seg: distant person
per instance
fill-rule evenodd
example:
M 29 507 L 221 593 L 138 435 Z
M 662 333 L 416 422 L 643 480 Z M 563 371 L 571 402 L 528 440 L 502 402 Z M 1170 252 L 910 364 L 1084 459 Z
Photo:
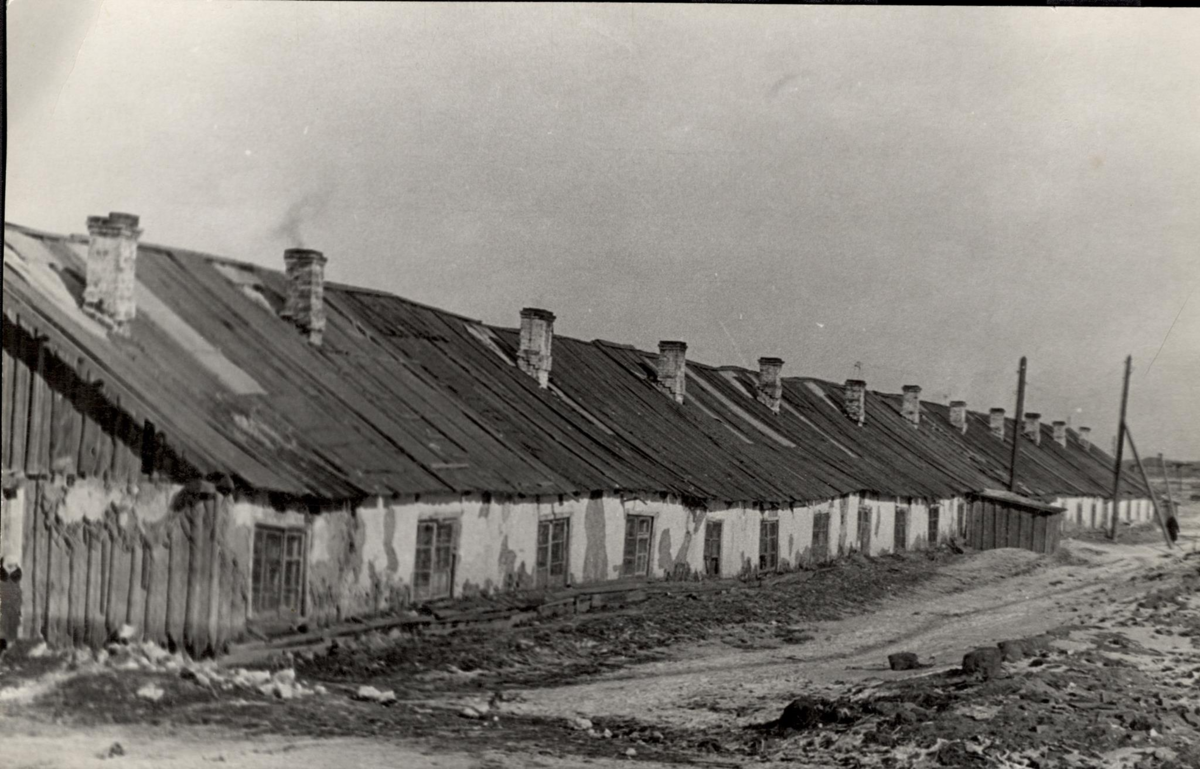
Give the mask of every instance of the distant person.
M 1178 522 L 1173 512 L 1167 517 L 1166 527 L 1169 538 L 1173 543 L 1177 541 L 1180 527 Z

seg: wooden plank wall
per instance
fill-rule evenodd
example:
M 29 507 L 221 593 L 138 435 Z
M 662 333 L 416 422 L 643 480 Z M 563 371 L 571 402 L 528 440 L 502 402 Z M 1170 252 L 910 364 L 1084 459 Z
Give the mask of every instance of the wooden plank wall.
M 221 499 L 196 499 L 145 528 L 119 526 L 114 514 L 102 521 L 63 522 L 56 511 L 58 495 L 46 493 L 47 480 L 37 480 L 27 485 L 25 542 L 29 555 L 23 579 L 23 627 L 27 636 L 42 637 L 54 646 L 102 646 L 128 624 L 137 629 L 137 637 L 197 656 L 222 653 L 230 643 L 242 639 L 246 625 L 247 584 L 244 570 L 221 537 L 225 527 Z
M 3 415 L 2 466 L 4 470 L 39 476 L 52 472 L 83 477 L 100 477 L 116 482 L 139 482 L 142 478 L 141 443 L 142 427 L 121 412 L 115 398 L 107 394 L 102 381 L 79 376 L 76 371 L 87 371 L 81 360 L 74 370 L 51 354 L 41 340 L 31 336 L 23 329 L 5 319 L 3 326 L 3 389 L 0 395 L 0 411 Z
M 1061 513 L 1044 514 L 1002 504 L 991 500 L 976 499 L 969 502 L 966 509 L 966 542 L 970 547 L 980 550 L 1008 547 L 1018 547 L 1041 553 L 1050 553 L 1056 550 L 1060 540 L 1063 517 Z

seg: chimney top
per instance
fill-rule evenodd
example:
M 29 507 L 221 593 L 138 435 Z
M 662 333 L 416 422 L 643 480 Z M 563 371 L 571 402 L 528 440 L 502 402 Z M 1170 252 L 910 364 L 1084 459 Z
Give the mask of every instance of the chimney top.
M 909 421 L 915 427 L 919 427 L 920 421 L 920 401 L 919 396 L 921 391 L 921 387 L 917 385 L 906 385 L 902 388 L 904 392 L 901 412 L 903 417 Z
M 549 386 L 552 362 L 553 324 L 556 318 L 553 313 L 543 309 L 526 307 L 519 312 L 521 320 L 519 337 L 518 368 L 536 379 L 540 388 L 544 389 Z
M 130 229 L 137 229 L 140 219 L 138 215 L 120 212 L 110 212 L 108 219 L 112 224 Z
M 290 261 L 313 261 L 323 265 L 327 263 L 327 259 L 322 252 L 313 249 L 305 248 L 287 248 L 284 253 L 285 262 Z
M 1042 414 L 1033 412 L 1026 412 L 1024 416 L 1026 419 L 1033 420 L 1040 420 Z
M 865 401 L 866 381 L 857 379 L 846 379 L 844 386 L 844 410 L 846 414 L 852 421 L 861 426 L 865 423 Z
M 657 363 L 657 379 L 659 386 L 665 389 L 677 403 L 683 404 L 685 399 L 686 383 L 686 352 L 687 346 L 685 342 L 666 340 L 659 342 L 659 355 Z
M 116 333 L 127 334 L 129 323 L 136 317 L 136 263 L 138 252 L 138 239 L 142 232 L 138 227 L 139 217 L 129 213 L 112 212 L 107 216 L 88 216 L 87 223 L 89 235 L 83 310 L 91 316 L 106 324 Z
M 994 407 L 989 410 L 989 414 L 996 415 L 1002 415 L 1007 411 L 1003 408 L 998 407 Z
M 524 318 L 542 320 L 550 322 L 554 322 L 557 318 L 553 312 L 543 309 L 531 307 L 525 307 L 520 312 L 520 317 Z
M 959 400 L 954 400 L 949 403 L 949 407 L 964 407 L 967 405 L 965 401 Z
M 326 325 L 326 317 L 323 300 L 324 294 L 324 269 L 327 259 L 320 251 L 306 248 L 289 248 L 284 251 L 285 270 L 288 281 L 288 294 L 280 317 L 288 319 L 298 328 L 311 345 L 321 346 Z
M 781 406 L 783 389 L 780 379 L 780 374 L 784 361 L 777 357 L 759 357 L 760 366 L 758 399 L 775 413 L 779 412 Z

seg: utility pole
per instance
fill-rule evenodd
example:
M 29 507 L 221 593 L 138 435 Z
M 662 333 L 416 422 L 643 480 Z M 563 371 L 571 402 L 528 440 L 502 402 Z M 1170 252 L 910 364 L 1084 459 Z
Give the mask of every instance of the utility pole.
M 1108 539 L 1115 540 L 1119 510 L 1119 495 L 1123 453 L 1126 430 L 1125 420 L 1132 361 L 1131 354 L 1126 360 L 1123 389 L 1122 394 L 1116 451 L 1116 462 L 1112 500 L 1113 507 L 1108 534 Z
M 1016 473 L 1019 450 L 1019 442 L 1021 431 L 1021 421 L 1023 417 L 1026 368 L 1027 361 L 1025 355 L 1020 358 L 1016 413 L 1014 418 L 1013 442 L 1010 465 L 1010 473 L 1008 487 L 1011 492 L 1016 492 Z
M 1136 462 L 1144 482 L 1151 497 L 1151 501 L 1161 530 L 1167 545 L 1168 549 L 1172 549 L 1173 545 L 1167 530 L 1165 518 L 1162 514 L 1158 503 L 1157 496 L 1150 485 L 1149 479 L 1136 448 L 1131 432 L 1126 427 L 1126 434 Z

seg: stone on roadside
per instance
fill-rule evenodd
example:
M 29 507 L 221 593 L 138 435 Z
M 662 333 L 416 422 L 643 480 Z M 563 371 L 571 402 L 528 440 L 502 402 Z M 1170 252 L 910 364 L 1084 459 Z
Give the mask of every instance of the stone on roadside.
M 637 752 L 635 748 L 631 747 L 625 751 L 625 755 L 632 758 L 636 756 Z
M 1024 643 L 1020 640 L 1007 640 L 999 643 L 998 648 L 1001 653 L 1002 661 L 1007 662 L 1017 662 L 1023 659 L 1027 656 Z
M 803 697 L 795 699 L 786 706 L 777 722 L 780 727 L 792 730 L 803 730 L 811 728 L 821 722 L 824 711 L 824 703 L 818 700 Z
M 1031 656 L 1039 652 L 1049 651 L 1051 648 L 1052 637 L 1044 634 L 1021 639 L 1021 643 L 1025 651 L 1026 655 Z
M 393 690 L 380 690 L 368 685 L 364 685 L 359 687 L 355 694 L 355 699 L 383 704 L 389 704 L 395 702 L 397 698 Z
M 981 675 L 985 679 L 994 677 L 1001 669 L 1003 658 L 999 648 L 995 647 L 981 647 L 966 654 L 963 659 L 962 668 L 964 673 Z
M 28 656 L 32 658 L 40 658 L 49 654 L 50 650 L 48 644 L 44 641 L 37 643 L 28 653 Z
M 128 624 L 123 624 L 119 629 L 116 636 L 118 640 L 124 643 L 130 643 L 137 634 L 137 629 L 135 626 Z
M 153 663 L 158 664 L 165 660 L 171 656 L 170 652 L 163 648 L 153 641 L 144 641 L 141 646 L 141 650 L 145 657 Z
M 581 731 L 587 731 L 593 728 L 593 724 L 588 718 L 577 717 L 570 719 L 569 724 L 575 729 Z
M 291 668 L 278 671 L 272 677 L 274 681 L 278 683 L 290 685 L 294 684 L 296 675 L 294 669 Z
M 148 683 L 137 690 L 136 695 L 140 698 L 155 702 L 159 701 L 164 695 L 164 690 L 160 687 L 153 683 Z
M 920 665 L 918 657 L 915 653 L 909 652 L 901 652 L 888 655 L 888 662 L 891 670 L 896 671 L 901 671 L 919 669 Z
M 101 649 L 97 651 L 96 650 L 94 659 L 97 664 L 103 666 L 108 662 L 110 655 L 108 651 L 104 649 Z

